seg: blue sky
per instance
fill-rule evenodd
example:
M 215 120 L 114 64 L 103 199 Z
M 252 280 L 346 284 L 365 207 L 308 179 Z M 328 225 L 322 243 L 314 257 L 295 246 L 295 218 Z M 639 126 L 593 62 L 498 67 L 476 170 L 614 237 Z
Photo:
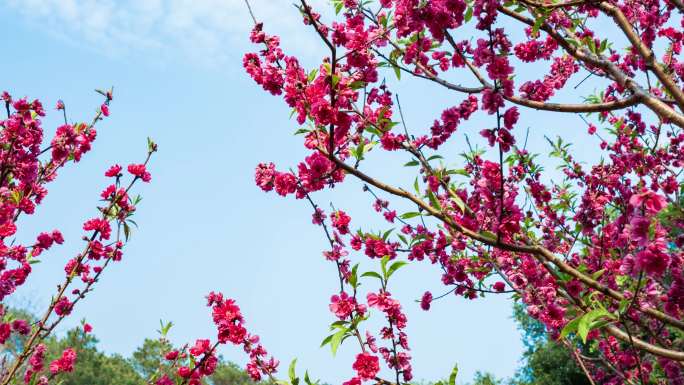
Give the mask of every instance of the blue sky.
M 51 108 L 59 98 L 65 101 L 71 120 L 90 120 L 101 99 L 92 89 L 115 86 L 112 116 L 100 125 L 97 143 L 78 167 L 70 166 L 61 174 L 35 217 L 23 219 L 19 239 L 31 239 L 40 231 L 58 228 L 64 232 L 66 243 L 48 253 L 14 301 L 38 310 L 46 305 L 66 263 L 80 248 L 81 223 L 94 215 L 99 191 L 106 185 L 101 173 L 114 162 L 126 164 L 143 160 L 148 135 L 161 147 L 151 164 L 153 183 L 138 187 L 144 198 L 136 218 L 140 227 L 127 247 L 123 262 L 114 266 L 62 330 L 86 315 L 106 351 L 128 354 L 146 337 L 154 337 L 160 319 L 173 321 L 172 339 L 178 343 L 215 335 L 203 296 L 213 289 L 236 299 L 242 307 L 251 331 L 260 335 L 265 346 L 285 365 L 296 356 L 300 367 L 333 385 L 351 377 L 352 346 L 343 346 L 336 358 L 319 346 L 332 319 L 327 307 L 336 285 L 336 273 L 320 254 L 327 244 L 319 229 L 310 224 L 310 208 L 303 202 L 262 193 L 253 183 L 253 169 L 260 161 L 272 161 L 282 168 L 294 167 L 304 154 L 299 138 L 291 135 L 297 128 L 284 103 L 260 90 L 242 71 L 241 57 L 248 49 L 249 18 L 241 0 L 216 1 L 164 0 L 153 1 L 61 0 L 8 0 L 0 10 L 3 59 L 0 64 L 4 82 L 0 86 L 15 95 L 40 99 Z M 397 273 L 395 294 L 402 300 L 408 314 L 415 378 L 430 380 L 447 376 L 455 362 L 461 369 L 461 380 L 470 379 L 476 370 L 488 370 L 499 376 L 513 375 L 522 351 L 519 333 L 510 317 L 512 303 L 503 296 L 473 301 L 447 297 L 426 314 L 413 301 L 427 289 L 440 294 L 439 271 L 433 266 L 414 264 Z M 254 10 L 269 32 L 282 33 L 284 49 L 301 56 L 309 65 L 317 62 L 325 54 L 311 32 L 299 23 L 298 14 L 288 1 L 253 0 Z M 406 78 L 398 88 L 409 126 L 416 130 L 426 129 L 440 110 L 461 101 L 461 96 Z M 326 209 L 329 202 L 352 213 L 353 225 L 379 229 L 384 223 L 369 213 L 371 198 L 361 192 L 359 183 L 350 182 L 332 192 L 317 193 L 314 198 Z M 545 114 L 523 112 L 523 118 L 542 126 L 549 137 L 573 129 L 586 130 L 578 117 L 560 122 Z M 414 180 L 401 167 L 391 168 L 386 164 L 402 164 L 408 160 L 403 154 L 378 159 L 368 172 L 386 175 L 390 182 L 409 184 Z M 476 119 L 458 129 L 477 140 L 477 132 L 491 125 L 491 120 Z M 246 361 L 238 350 L 227 348 L 221 354 L 239 363 Z M 543 137 L 532 130 L 529 145 L 543 151 Z M 59 115 L 51 111 L 44 124 L 49 132 L 59 123 Z M 464 141 L 458 138 L 446 151 L 453 155 L 464 149 Z M 365 269 L 375 268 L 374 262 L 355 256 Z

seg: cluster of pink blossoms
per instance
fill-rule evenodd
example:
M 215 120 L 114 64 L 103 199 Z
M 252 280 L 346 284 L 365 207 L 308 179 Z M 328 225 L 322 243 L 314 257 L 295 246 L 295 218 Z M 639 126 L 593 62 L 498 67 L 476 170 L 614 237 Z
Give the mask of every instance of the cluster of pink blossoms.
M 395 260 L 405 253 L 407 261 L 427 261 L 440 267 L 441 283 L 457 294 L 473 299 L 486 293 L 516 292 L 530 314 L 546 326 L 552 338 L 564 338 L 573 349 L 585 349 L 584 340 L 594 348 L 585 364 L 595 383 L 649 382 L 649 378 L 680 384 L 684 306 L 684 224 L 681 171 L 684 164 L 684 65 L 682 55 L 684 8 L 677 0 L 624 1 L 544 5 L 539 2 L 525 2 L 525 6 L 494 0 L 425 0 L 385 0 L 368 3 L 344 0 L 338 18 L 329 23 L 301 0 L 302 16 L 330 54 L 311 72 L 281 50 L 279 37 L 267 35 L 259 23 L 251 34 L 252 42 L 265 48 L 245 56 L 245 68 L 255 81 L 294 109 L 299 124 L 310 123 L 304 132 L 304 147 L 313 152 L 300 163 L 298 173 L 276 171 L 272 163 L 258 165 L 256 183 L 264 190 L 311 200 L 310 193 L 343 181 L 346 174 L 418 206 L 417 211 L 398 214 L 376 197 L 375 209 L 390 223 L 402 222 L 401 233 L 350 232 L 348 216 L 335 212 L 330 217 L 329 249 L 323 254 L 338 267 L 342 290 L 332 297 L 330 309 L 340 321 L 353 321 L 389 293 L 381 290 L 362 304 L 353 285 L 356 279 L 349 248 L 372 258 Z M 602 155 L 603 161 L 587 165 L 575 160 L 566 141 L 548 139 L 552 149 L 548 162 L 560 162 L 561 179 L 554 182 L 515 131 L 528 107 L 560 113 L 599 113 L 587 116 L 587 131 L 596 142 L 582 143 Z M 398 118 L 392 92 L 383 78 L 383 66 L 466 95 L 459 105 L 446 108 L 432 126 L 412 133 Z M 418 168 L 413 191 L 390 185 L 363 170 L 369 151 L 404 151 Z M 450 168 L 437 154 L 466 120 L 471 122 L 478 111 L 493 122 L 477 130 L 490 147 L 483 152 L 470 151 L 459 168 Z M 566 97 L 571 79 L 580 72 L 604 80 L 600 92 L 585 99 L 583 104 L 549 103 L 557 95 Z M 353 367 L 358 373 L 348 384 L 357 384 L 377 374 L 371 345 L 361 342 L 362 351 Z M 622 51 L 591 29 L 614 27 L 631 45 Z M 524 79 L 515 71 L 532 63 L 549 68 L 540 79 Z M 396 336 L 399 321 L 389 305 L 381 305 L 393 329 L 382 334 Z M 580 319 L 599 314 L 586 335 L 575 328 Z M 325 213 L 314 206 L 313 224 L 327 226 Z M 421 307 L 428 310 L 435 299 L 429 290 L 422 296 Z M 391 351 L 388 367 L 401 368 L 398 350 Z M 456 40 L 472 17 L 475 22 L 466 40 Z M 477 87 L 454 84 L 450 79 L 471 79 Z M 517 25 L 501 24 L 502 17 L 519 23 L 519 34 L 513 30 Z M 525 36 L 516 42 L 510 36 Z
M 277 372 L 279 362 L 272 357 L 267 358 L 267 351 L 259 342 L 259 336 L 248 333 L 244 325 L 244 319 L 239 308 L 234 300 L 225 298 L 221 293 L 211 292 L 207 297 L 207 306 L 212 307 L 212 317 L 217 330 L 217 342 L 212 344 L 209 339 L 197 339 L 192 347 L 185 346 L 181 349 L 176 349 L 166 352 L 163 358 L 170 363 L 170 367 L 175 370 L 176 381 L 166 373 L 153 382 L 157 385 L 172 385 L 178 383 L 192 385 L 198 385 L 202 383 L 204 378 L 213 374 L 218 363 L 216 348 L 229 342 L 234 345 L 241 346 L 250 359 L 245 370 L 254 381 L 260 381 L 265 375 L 273 380 L 273 374 Z
M 38 100 L 30 101 L 25 98 L 15 100 L 7 91 L 0 96 L 9 117 L 0 121 L 0 198 L 0 300 L 4 300 L 26 281 L 32 270 L 32 266 L 45 251 L 64 242 L 64 238 L 58 230 L 39 233 L 34 243 L 29 245 L 18 244 L 12 237 L 17 233 L 17 221 L 21 215 L 33 215 L 47 193 L 46 185 L 57 177 L 58 171 L 70 162 L 79 162 L 91 148 L 96 136 L 95 124 L 109 115 L 109 105 L 112 99 L 111 91 L 98 91 L 106 98 L 91 123 L 68 123 L 64 112 L 64 124 L 58 127 L 52 140 L 45 142 L 41 119 L 46 114 L 42 104 Z M 25 383 L 47 384 L 49 380 L 61 373 L 73 371 L 76 355 L 73 349 L 67 348 L 60 358 L 49 364 L 49 374 L 45 372 L 45 346 L 41 343 L 45 337 L 44 331 L 52 331 L 92 289 L 109 262 L 121 260 L 123 247 L 129 233 L 128 222 L 134 213 L 136 201 L 127 195 L 135 180 L 126 187 L 121 186 L 121 174 L 111 175 L 111 169 L 106 175 L 117 179 L 100 194 L 105 206 L 99 208 L 100 216 L 84 221 L 83 230 L 91 233 L 84 238 L 86 245 L 81 253 L 67 262 L 64 268 L 66 275 L 43 317 L 33 325 L 22 319 L 0 323 L 0 342 L 4 343 L 14 333 L 19 336 L 26 336 L 25 346 L 19 346 L 20 354 L 8 362 L 1 381 L 10 382 L 23 371 Z M 65 104 L 60 100 L 56 106 L 57 110 L 65 111 Z M 149 156 L 156 150 L 156 145 L 150 141 Z M 113 228 L 117 230 L 116 239 L 111 240 Z M 76 287 L 75 278 L 80 278 L 82 286 Z M 125 240 L 117 234 L 125 232 Z M 140 177 L 149 180 L 149 173 Z M 6 311 L 0 304 L 0 314 Z

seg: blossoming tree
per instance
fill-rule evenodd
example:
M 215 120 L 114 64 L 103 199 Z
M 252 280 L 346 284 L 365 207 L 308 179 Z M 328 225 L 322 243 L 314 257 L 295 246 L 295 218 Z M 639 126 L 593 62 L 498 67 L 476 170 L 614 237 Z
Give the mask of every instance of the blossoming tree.
M 399 385 L 413 380 L 406 316 L 399 300 L 392 295 L 393 274 L 407 264 L 428 263 L 439 269 L 446 292 L 473 299 L 483 295 L 509 293 L 524 304 L 530 315 L 544 324 L 550 336 L 564 343 L 593 384 L 684 383 L 684 252 L 684 229 L 682 165 L 684 161 L 684 64 L 681 60 L 684 2 L 674 0 L 332 0 L 335 20 L 327 20 L 304 0 L 298 0 L 303 21 L 319 39 L 326 58 L 313 69 L 281 50 L 279 37 L 267 34 L 257 19 L 250 39 L 259 49 L 244 56 L 244 69 L 265 91 L 282 96 L 302 127 L 298 130 L 309 153 L 292 172 L 268 162 L 257 165 L 255 179 L 259 188 L 306 201 L 312 208 L 312 223 L 321 227 L 329 246 L 322 254 L 338 271 L 339 290 L 331 294 L 331 334 L 322 341 L 335 352 L 342 343 L 358 345 L 358 354 L 350 366 L 355 374 L 344 385 L 359 385 L 364 382 Z M 80 160 L 95 138 L 95 123 L 109 114 L 110 92 L 101 92 L 106 99 L 91 124 L 64 124 L 49 145 L 42 146 L 42 104 L 3 95 L 8 118 L 0 123 L 0 251 L 0 295 L 3 300 L 24 283 L 41 251 L 63 241 L 60 232 L 41 233 L 31 246 L 11 243 L 20 214 L 32 214 L 47 192 L 45 186 L 67 162 Z M 41 342 L 89 292 L 109 263 L 120 259 L 137 199 L 128 195 L 134 182 L 151 180 L 145 163 L 128 166 L 131 181 L 125 184 L 121 166 L 113 166 L 105 175 L 115 181 L 103 191 L 99 216 L 84 223 L 86 247 L 65 266 L 66 277 L 37 324 L 5 316 L 0 323 L 0 341 L 23 335 L 22 353 L 1 362 L 0 385 L 20 382 L 45 384 L 73 366 L 77 357 L 70 348 L 46 367 Z M 218 347 L 228 343 L 242 347 L 250 359 L 246 369 L 253 379 L 296 385 L 302 381 L 291 363 L 287 381 L 274 378 L 279 362 L 269 356 L 256 335 L 248 332 L 238 305 L 217 292 L 207 297 L 218 336 L 164 351 L 165 364 L 147 382 L 158 385 L 199 384 L 216 369 Z M 566 143 L 575 133 L 550 141 L 547 158 L 531 153 L 520 139 L 519 120 L 530 110 L 550 111 L 560 118 L 580 113 L 587 125 L 576 129 L 598 138 L 595 151 L 602 157 L 589 166 L 578 161 Z M 430 127 L 408 130 L 397 98 L 383 78 L 404 74 L 453 93 L 461 102 L 446 106 Z M 378 232 L 352 227 L 352 217 L 340 209 L 327 213 L 315 202 L 315 192 L 343 183 L 350 178 L 358 179 L 374 200 L 373 209 L 391 223 L 401 222 L 401 232 Z M 476 131 L 489 145 L 449 159 L 445 144 L 456 141 L 455 131 L 477 114 L 490 122 Z M 394 185 L 367 171 L 380 151 L 399 152 L 410 158 L 404 183 Z M 598 94 L 562 103 L 550 100 L 567 88 L 570 77 L 586 75 L 604 88 Z M 358 258 L 377 259 L 379 271 L 360 271 Z M 541 78 L 520 79 L 526 68 L 548 68 Z M 380 314 L 386 325 L 377 331 L 366 322 L 374 311 Z M 554 181 L 542 167 L 557 162 L 563 178 Z M 426 291 L 420 305 L 426 311 L 437 297 Z M 397 214 L 399 200 L 415 208 Z M 166 340 L 169 324 L 161 326 L 161 338 Z M 374 281 L 376 285 L 360 285 L 362 280 Z M 148 158 L 157 147 L 150 142 Z M 314 384 L 306 373 L 303 382 Z M 455 383 L 456 369 L 448 380 Z
M 339 291 L 331 294 L 332 334 L 324 341 L 334 352 L 342 342 L 358 344 L 359 353 L 351 366 L 357 374 L 344 384 L 355 385 L 366 381 L 399 385 L 413 378 L 405 316 L 400 303 L 391 293 L 392 274 L 406 263 L 430 263 L 442 271 L 441 283 L 456 294 L 468 298 L 507 292 L 524 303 L 529 314 L 543 323 L 551 337 L 563 341 L 593 383 L 616 384 L 683 383 L 684 347 L 684 232 L 682 163 L 684 159 L 684 64 L 681 60 L 684 2 L 677 0 L 333 0 L 334 17 L 301 0 L 297 3 L 304 23 L 319 40 L 325 59 L 313 69 L 282 50 L 280 40 L 255 20 L 250 40 L 259 48 L 244 56 L 244 67 L 256 83 L 271 94 L 282 96 L 302 128 L 298 131 L 309 154 L 292 171 L 264 162 L 256 168 L 256 183 L 261 189 L 307 201 L 312 207 L 314 224 L 322 226 L 330 246 L 322 255 L 338 268 Z M 358 179 L 375 199 L 374 209 L 389 222 L 401 222 L 401 232 L 374 233 L 365 228 L 353 229 L 350 216 L 340 209 L 326 214 L 314 201 L 314 192 L 343 183 L 350 178 Z M 385 77 L 410 76 L 451 92 L 462 101 L 446 106 L 430 127 L 409 130 L 403 121 L 402 110 Z M 549 156 L 532 155 L 521 140 L 518 120 L 531 110 L 551 111 L 560 119 L 580 114 L 587 124 L 549 143 Z M 443 145 L 459 140 L 454 134 L 461 124 L 479 114 L 489 122 L 474 133 L 485 138 L 489 147 L 449 159 Z M 379 151 L 404 152 L 410 159 L 403 184 L 393 185 L 367 171 Z M 573 76 L 588 76 L 602 87 L 599 93 L 564 102 L 553 100 Z M 586 132 L 597 137 L 595 152 L 602 156 L 592 164 L 579 163 L 566 142 Z M 357 253 L 380 261 L 381 271 L 359 272 Z M 381 312 L 387 325 L 378 331 L 365 327 L 370 308 Z M 546 74 L 524 80 L 525 68 L 547 67 Z M 543 166 L 558 163 L 562 178 L 549 178 Z M 416 209 L 398 214 L 393 208 L 396 201 L 406 201 Z M 361 290 L 360 280 L 379 281 L 379 290 Z M 435 298 L 426 291 L 420 305 L 427 311 Z M 395 373 L 389 378 L 378 377 L 381 365 Z M 294 385 L 300 380 L 292 374 L 290 382 Z
M 7 116 L 0 123 L 0 344 L 19 340 L 17 355 L 3 355 L 0 364 L 0 383 L 4 385 L 21 383 L 45 385 L 63 373 L 72 371 L 78 356 L 72 347 L 65 349 L 60 357 L 46 365 L 45 359 L 46 347 L 43 342 L 71 312 L 73 308 L 89 294 L 109 265 L 122 259 L 123 248 L 129 237 L 133 216 L 140 196 L 130 196 L 132 187 L 139 181 L 148 182 L 152 179 L 146 167 L 151 155 L 157 150 L 156 144 L 149 140 L 147 157 L 143 163 L 128 165 L 126 176 L 119 165 L 112 166 L 104 175 L 112 180 L 100 195 L 102 202 L 97 215 L 83 224 L 85 246 L 80 253 L 66 263 L 63 279 L 37 323 L 16 317 L 6 307 L 6 303 L 18 287 L 24 284 L 44 251 L 64 242 L 62 234 L 57 230 L 39 233 L 31 244 L 16 243 L 14 237 L 18 230 L 18 221 L 22 215 L 33 215 L 48 192 L 47 185 L 57 178 L 59 171 L 69 163 L 78 163 L 90 149 L 96 137 L 96 124 L 108 116 L 112 95 L 111 91 L 98 91 L 105 99 L 90 123 L 68 123 L 65 104 L 60 100 L 55 108 L 64 118 L 64 124 L 58 127 L 51 141 L 45 142 L 41 119 L 46 113 L 40 101 L 23 98 L 15 100 L 6 91 L 0 96 Z M 84 332 L 90 332 L 90 325 L 84 324 Z

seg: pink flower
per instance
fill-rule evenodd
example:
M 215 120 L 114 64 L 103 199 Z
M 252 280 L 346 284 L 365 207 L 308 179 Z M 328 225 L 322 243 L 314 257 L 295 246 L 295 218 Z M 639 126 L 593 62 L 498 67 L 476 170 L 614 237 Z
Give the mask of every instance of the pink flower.
M 433 297 L 431 292 L 427 291 L 423 294 L 423 295 L 420 302 L 421 309 L 428 311 L 430 308 Z
M 139 178 L 145 182 L 149 182 L 151 179 L 151 174 L 146 170 L 146 166 L 143 164 L 132 164 L 127 167 L 128 172 L 135 176 L 135 177 Z
M 331 221 L 333 226 L 338 230 L 340 234 L 349 234 L 349 224 L 351 220 L 350 216 L 343 211 L 339 210 L 330 214 Z
M 334 313 L 341 321 L 349 317 L 357 306 L 356 301 L 353 297 L 351 297 L 344 292 L 339 295 L 333 295 L 331 298 L 331 303 L 329 307 L 332 313 Z
M 267 192 L 272 190 L 276 171 L 275 170 L 275 165 L 272 163 L 264 164 L 266 163 L 261 163 L 256 167 L 255 174 L 255 181 L 258 187 Z
M 112 166 L 105 172 L 105 176 L 108 177 L 115 177 L 119 175 L 122 169 L 122 168 L 120 165 L 116 164 Z
M 55 110 L 64 110 L 65 108 L 64 102 L 62 100 L 58 100 L 56 104 Z
M 166 360 L 173 361 L 179 356 L 179 351 L 177 350 L 173 350 L 167 353 L 166 352 L 165 358 Z
M 83 326 L 83 329 L 84 333 L 88 333 L 92 332 L 93 329 L 91 325 L 87 323 L 86 322 Z
M 50 248 L 51 247 L 53 243 L 53 239 L 49 234 L 45 233 L 40 233 L 37 238 L 37 243 L 41 248 L 46 249 Z
M 379 364 L 379 358 L 376 356 L 366 352 L 367 353 L 361 353 L 356 356 L 356 360 L 353 364 L 352 368 L 357 371 L 358 377 L 364 380 L 374 379 L 380 369 Z
M 174 385 L 174 382 L 165 374 L 155 382 L 155 385 Z
M 505 286 L 504 282 L 498 281 L 494 283 L 493 288 L 496 292 L 502 292 L 505 290 Z
M 57 302 L 55 305 L 54 310 L 57 315 L 62 316 L 68 315 L 71 313 L 72 307 L 72 303 L 65 297 L 61 297 Z
M 316 208 L 314 213 L 312 215 L 312 223 L 318 225 L 322 225 L 324 221 L 325 217 L 325 214 L 323 210 L 319 208 Z
M 83 226 L 83 230 L 88 231 L 96 231 L 100 233 L 100 239 L 109 239 L 111 232 L 111 228 L 109 223 L 107 220 L 100 218 L 94 218 L 85 222 Z
M 358 377 L 354 377 L 349 380 L 343 383 L 342 385 L 361 385 L 361 381 Z
M 21 319 L 17 319 L 12 322 L 12 329 L 21 335 L 27 335 L 30 331 L 31 327 L 30 329 L 29 323 L 25 320 Z
M 50 373 L 54 374 L 66 372 L 72 372 L 74 368 L 74 364 L 76 360 L 77 356 L 76 352 L 72 348 L 68 348 L 63 351 L 62 356 L 58 359 L 51 362 L 50 367 Z
M 9 337 L 11 333 L 11 327 L 9 323 L 4 323 L 0 324 L 0 344 L 4 344 Z
M 395 210 L 390 210 L 392 211 L 387 211 L 383 213 L 383 215 L 388 222 L 393 223 L 395 219 L 397 214 Z
M 109 115 L 109 108 L 107 104 L 102 104 L 101 107 L 102 114 L 106 117 L 110 116 Z
M 274 183 L 275 189 L 278 194 L 282 196 L 287 196 L 287 195 L 295 192 L 297 183 L 296 177 L 290 173 L 277 173 L 275 177 Z
M 633 240 L 641 247 L 646 246 L 649 241 L 649 233 L 651 225 L 651 219 L 641 216 L 636 216 L 630 221 L 629 226 L 630 230 L 630 234 Z
M 519 117 L 519 113 L 517 107 L 512 107 L 505 111 L 503 118 L 504 118 L 504 124 L 505 128 L 509 129 L 509 130 L 513 128 L 513 127 L 517 122 Z
M 654 214 L 659 212 L 665 207 L 667 203 L 666 198 L 650 190 L 646 190 L 641 193 L 632 195 L 629 201 L 631 205 L 637 208 L 643 208 L 647 213 Z
M 180 377 L 185 378 L 189 378 L 191 374 L 191 370 L 189 367 L 185 366 L 182 366 L 178 368 L 177 373 Z
M 207 339 L 197 339 L 195 345 L 189 349 L 190 354 L 191 354 L 196 357 L 203 354 L 209 350 L 210 346 L 210 341 Z
M 58 244 L 62 244 L 64 241 L 64 239 L 60 231 L 56 230 L 53 230 L 51 234 L 51 236 L 54 242 Z
M 661 276 L 667 267 L 670 259 L 669 255 L 659 250 L 657 245 L 652 243 L 645 249 L 636 254 L 636 259 L 637 267 L 644 270 L 647 273 L 654 276 Z

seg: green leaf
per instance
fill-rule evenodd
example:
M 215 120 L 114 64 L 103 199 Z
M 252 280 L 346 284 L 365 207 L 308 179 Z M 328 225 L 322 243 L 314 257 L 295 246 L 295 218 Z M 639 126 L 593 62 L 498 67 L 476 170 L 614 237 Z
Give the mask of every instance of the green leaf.
M 601 269 L 593 273 L 591 276 L 594 280 L 596 280 L 602 276 L 605 271 L 605 269 Z
M 497 235 L 490 231 L 486 231 L 486 230 L 479 233 L 483 236 L 490 239 L 492 241 L 496 241 L 497 237 Z
M 379 273 L 373 271 L 369 271 L 362 274 L 361 277 L 372 277 L 380 279 L 382 282 L 383 278 Z
M 335 356 L 338 349 L 344 337 L 348 330 L 348 329 L 344 328 L 346 329 L 342 329 L 333 335 L 330 341 L 332 354 Z
M 349 282 L 352 287 L 356 288 L 358 284 L 358 277 L 357 273 L 359 265 L 357 262 L 352 268 L 351 273 L 349 277 Z
M 394 262 L 389 268 L 387 272 L 387 277 L 389 278 L 395 271 L 404 266 L 408 264 L 408 262 L 404 261 L 396 261 L 398 262 Z
M 452 175 L 454 174 L 466 176 L 469 176 L 469 173 L 464 169 L 457 169 L 455 170 L 448 170 L 447 173 Z
M 297 358 L 294 358 L 291 362 L 289 366 L 288 373 L 290 379 L 293 384 L 294 385 L 295 378 L 295 370 L 296 366 Z
M 559 340 L 560 339 L 562 339 L 566 337 L 571 333 L 573 333 L 577 331 L 578 326 L 581 319 L 581 317 L 578 317 L 568 322 L 562 330 L 560 334 Z
M 467 24 L 472 18 L 473 14 L 473 8 L 470 6 L 469 5 L 464 16 L 464 20 Z
M 148 151 L 151 152 L 156 152 L 157 150 L 157 144 L 149 137 L 147 137 Z
M 408 219 L 420 216 L 422 214 L 418 212 L 408 212 L 401 215 L 400 216 L 401 219 Z
M 331 342 L 333 336 L 332 334 L 328 336 L 322 341 L 320 347 L 322 347 L 326 345 Z
M 308 75 L 308 81 L 311 82 L 315 79 L 317 75 L 318 69 L 313 69 Z
M 533 35 L 537 35 L 542 25 L 550 14 L 546 13 L 542 15 L 541 15 L 535 19 L 535 21 L 534 25 L 532 29 Z
M 577 327 L 577 332 L 581 339 L 586 345 L 586 339 L 588 334 L 592 329 L 595 320 L 601 317 L 607 316 L 612 317 L 613 316 L 604 309 L 595 309 L 587 313 L 582 316 Z
M 417 160 L 412 160 L 410 161 L 403 165 L 406 167 L 417 166 L 419 164 Z
M 312 382 L 310 378 L 307 370 L 305 373 L 304 380 L 307 385 L 315 385 L 317 382 L 316 383 Z
M 449 385 L 455 385 L 456 380 L 458 373 L 458 365 L 456 364 L 452 370 L 452 371 L 449 378 Z
M 442 210 L 441 205 L 436 197 L 432 191 L 428 189 L 427 192 L 427 193 L 431 206 L 439 210 Z
M 465 213 L 465 204 L 461 198 L 457 195 L 454 194 L 451 198 L 451 199 L 456 205 L 460 210 L 460 211 Z
M 389 256 L 387 255 L 386 255 L 382 257 L 381 262 L 381 268 L 383 275 L 384 278 L 386 279 L 388 275 L 387 274 L 387 264 L 389 260 Z

